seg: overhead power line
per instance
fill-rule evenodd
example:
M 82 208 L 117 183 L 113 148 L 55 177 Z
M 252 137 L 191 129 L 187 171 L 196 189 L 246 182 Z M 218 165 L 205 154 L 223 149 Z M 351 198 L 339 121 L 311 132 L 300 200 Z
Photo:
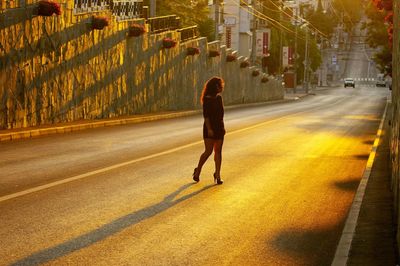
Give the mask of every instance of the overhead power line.
M 235 4 L 248 13 L 264 21 L 270 22 L 272 26 L 273 26 L 276 28 L 281 29 L 287 32 L 292 34 L 296 34 L 294 31 L 288 28 L 276 20 L 256 10 L 250 6 L 249 6 L 242 0 L 239 1 L 241 2 L 239 3 L 234 0 Z M 245 4 L 247 8 L 244 8 L 240 3 L 241 3 Z M 306 40 L 300 37 L 298 38 L 304 41 Z M 255 12 L 253 12 L 247 9 L 251 9 L 254 10 Z M 254 13 L 256 12 L 260 14 L 259 16 L 258 14 Z
M 290 17 L 296 20 L 300 19 L 300 20 L 304 21 L 312 27 L 322 35 L 327 40 L 328 40 L 328 36 L 322 32 L 315 26 L 312 23 L 305 19 L 297 15 L 293 15 L 289 13 L 287 13 L 284 9 L 280 10 L 289 17 Z M 279 6 L 271 0 L 269 0 L 273 5 L 280 9 L 282 8 Z M 265 8 L 266 8 L 262 3 L 260 4 Z

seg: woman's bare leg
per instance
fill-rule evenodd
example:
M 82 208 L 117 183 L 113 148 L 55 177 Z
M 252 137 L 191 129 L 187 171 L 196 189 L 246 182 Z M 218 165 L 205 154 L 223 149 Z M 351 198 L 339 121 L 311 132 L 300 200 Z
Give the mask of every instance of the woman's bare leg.
M 215 169 L 215 173 L 216 177 L 220 177 L 220 172 L 222 161 L 222 152 L 223 140 L 215 140 L 214 143 L 214 153 Z
M 214 143 L 215 140 L 209 138 L 205 138 L 204 140 L 205 150 L 201 155 L 198 163 L 197 170 L 195 175 L 198 176 L 200 175 L 202 167 L 207 160 L 210 155 L 212 154 Z

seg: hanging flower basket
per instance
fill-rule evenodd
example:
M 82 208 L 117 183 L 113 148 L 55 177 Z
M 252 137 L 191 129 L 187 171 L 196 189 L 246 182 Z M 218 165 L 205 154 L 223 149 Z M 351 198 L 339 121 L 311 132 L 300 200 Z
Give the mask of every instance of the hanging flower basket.
M 197 54 L 200 54 L 200 49 L 197 47 L 188 47 L 187 50 L 187 55 L 193 56 Z
M 168 49 L 175 47 L 177 43 L 176 41 L 170 38 L 164 38 L 162 42 L 163 48 Z
M 375 6 L 380 10 L 381 10 L 385 9 L 383 10 L 389 11 L 393 10 L 393 1 L 389 0 L 375 0 L 373 1 L 372 1 Z
M 393 24 L 393 11 L 391 11 L 385 16 L 384 20 L 390 24 Z
M 259 70 L 253 70 L 252 72 L 252 76 L 255 77 L 259 76 L 260 73 Z
M 144 26 L 140 24 L 131 24 L 133 25 L 129 26 L 128 35 L 130 37 L 138 37 L 144 34 L 146 31 Z
M 261 80 L 262 83 L 267 83 L 269 81 L 268 77 L 264 76 Z
M 92 29 L 101 30 L 108 26 L 109 26 L 109 19 L 107 17 L 93 16 L 92 19 Z
M 60 15 L 61 15 L 61 8 L 59 4 L 55 2 L 45 0 L 43 1 L 39 1 L 38 6 L 38 15 L 41 16 L 52 16 L 53 14 Z
M 386 11 L 390 11 L 393 10 L 393 2 L 395 1 L 391 1 L 385 0 L 380 2 L 382 2 L 382 6 L 384 10 L 385 9 Z
M 209 53 L 209 57 L 215 57 L 220 56 L 220 52 L 216 50 L 210 50 Z
M 244 61 L 240 63 L 240 68 L 246 68 L 250 66 L 250 63 L 248 61 Z
M 237 60 L 237 57 L 235 55 L 229 54 L 228 56 L 227 54 L 226 61 L 229 62 L 233 62 Z

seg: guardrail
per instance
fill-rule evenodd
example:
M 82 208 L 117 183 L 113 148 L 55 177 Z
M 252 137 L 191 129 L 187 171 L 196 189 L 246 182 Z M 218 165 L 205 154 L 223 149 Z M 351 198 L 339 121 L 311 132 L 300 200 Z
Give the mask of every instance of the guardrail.
M 172 16 L 166 16 L 150 18 L 147 20 L 147 24 L 149 24 L 149 32 L 152 33 L 157 33 L 169 30 L 175 30 L 179 28 L 180 24 L 180 18 L 175 15 L 170 15 Z
M 126 1 L 128 0 L 117 1 L 113 0 L 112 2 L 111 0 L 111 9 L 113 14 L 117 19 L 118 20 L 123 20 L 137 18 L 143 17 L 143 1 Z
M 140 18 L 144 16 L 144 11 L 143 0 L 74 0 L 74 14 L 78 14 L 92 12 L 101 11 L 107 9 L 111 10 L 112 14 L 119 20 L 124 20 L 129 19 Z
M 180 31 L 180 41 L 183 42 L 193 39 L 197 38 L 199 37 L 199 33 L 198 28 L 197 26 L 193 26 L 184 28 L 178 30 L 179 33 Z

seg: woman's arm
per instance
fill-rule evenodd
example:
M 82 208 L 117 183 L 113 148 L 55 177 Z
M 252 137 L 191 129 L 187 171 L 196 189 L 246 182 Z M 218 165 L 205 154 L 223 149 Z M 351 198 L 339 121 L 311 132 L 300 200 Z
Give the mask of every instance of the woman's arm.
M 203 110 L 204 122 L 207 130 L 208 136 L 212 137 L 214 134 L 213 129 L 211 123 L 210 117 L 212 116 L 211 112 L 211 108 L 209 100 L 205 100 L 203 104 Z
M 211 124 L 210 120 L 207 116 L 205 119 L 205 124 L 208 132 L 208 136 L 212 137 L 214 134 Z

